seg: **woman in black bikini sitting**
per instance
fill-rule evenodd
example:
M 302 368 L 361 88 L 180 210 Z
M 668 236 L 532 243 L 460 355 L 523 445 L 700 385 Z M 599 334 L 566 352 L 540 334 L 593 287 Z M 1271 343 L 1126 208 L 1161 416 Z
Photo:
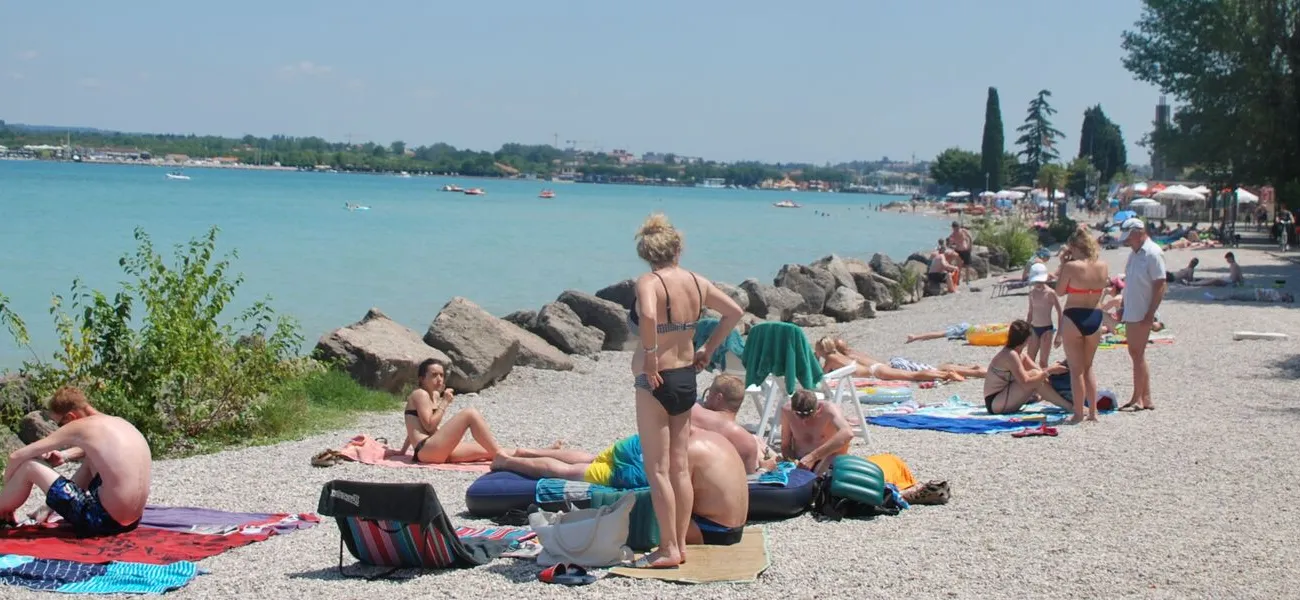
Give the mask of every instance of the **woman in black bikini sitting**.
M 697 399 L 696 375 L 739 322 L 743 311 L 731 298 L 701 277 L 678 266 L 682 248 L 682 235 L 659 213 L 646 220 L 637 236 L 637 253 L 653 269 L 636 280 L 636 304 L 628 319 L 642 341 L 632 358 L 637 424 L 651 497 L 660 532 L 660 548 L 635 562 L 638 568 L 672 568 L 685 561 L 685 541 L 694 501 L 688 455 L 691 410 Z M 696 351 L 693 344 L 694 329 L 705 307 L 721 312 L 721 319 L 705 346 Z M 674 321 L 674 314 L 690 320 Z
M 1042 399 L 1066 410 L 1073 410 L 1073 405 L 1054 390 L 1048 382 L 1049 376 L 1069 370 L 1059 363 L 1045 369 L 1039 369 L 1035 360 L 1024 351 L 1032 333 L 1032 327 L 1025 320 L 1016 320 L 1009 325 L 1007 344 L 994 356 L 988 367 L 984 390 L 986 408 L 990 414 L 1006 414 L 1018 412 L 1023 406 Z
M 1100 306 L 1103 294 L 1110 283 L 1107 263 L 1099 258 L 1100 247 L 1090 233 L 1083 230 L 1076 230 L 1068 240 L 1055 291 L 1059 296 L 1068 296 L 1064 305 L 1061 334 L 1071 377 L 1072 396 L 1077 401 L 1071 423 L 1078 423 L 1084 420 L 1084 404 L 1087 399 L 1089 421 L 1096 421 L 1096 379 L 1093 369 L 1094 358 L 1101 339 L 1101 328 L 1104 316 Z
M 493 459 L 497 454 L 506 452 L 496 443 L 483 416 L 473 407 L 464 408 L 440 425 L 453 399 L 453 390 L 445 387 L 445 371 L 443 366 L 431 358 L 419 364 L 417 387 L 408 397 L 404 413 L 407 436 L 402 449 L 403 455 L 408 447 L 414 447 L 414 460 L 419 463 L 451 463 L 484 461 Z M 473 442 L 461 442 L 466 430 L 472 434 Z

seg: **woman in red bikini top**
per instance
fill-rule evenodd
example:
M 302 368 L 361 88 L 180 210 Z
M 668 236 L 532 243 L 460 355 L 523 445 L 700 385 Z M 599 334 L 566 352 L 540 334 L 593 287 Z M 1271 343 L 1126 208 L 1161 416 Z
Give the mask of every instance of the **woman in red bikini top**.
M 1067 297 L 1062 314 L 1064 321 L 1061 334 L 1071 376 L 1071 386 L 1074 402 L 1074 415 L 1070 422 L 1077 423 L 1084 420 L 1084 399 L 1089 399 L 1089 420 L 1096 420 L 1096 380 L 1093 371 L 1093 360 L 1100 341 L 1100 331 L 1104 315 L 1099 306 L 1104 292 L 1110 283 L 1107 263 L 1099 258 L 1100 247 L 1088 230 L 1081 228 L 1073 233 L 1067 243 L 1067 251 L 1061 257 L 1067 261 L 1062 264 L 1056 290 L 1058 295 Z

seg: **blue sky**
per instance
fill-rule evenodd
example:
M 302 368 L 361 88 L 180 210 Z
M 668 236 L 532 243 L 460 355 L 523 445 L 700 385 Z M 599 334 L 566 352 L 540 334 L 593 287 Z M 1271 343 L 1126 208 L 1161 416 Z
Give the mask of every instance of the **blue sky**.
M 1084 108 L 1100 103 L 1130 142 L 1130 162 L 1147 163 L 1147 152 L 1135 143 L 1150 127 L 1158 91 L 1133 79 L 1121 64 L 1120 34 L 1140 15 L 1138 0 L 1078 2 L 1015 0 L 829 0 L 802 4 L 764 0 L 479 2 L 393 0 L 369 4 L 323 0 L 189 2 L 134 0 L 127 2 L 7 2 L 0 5 L 0 120 L 29 123 L 88 126 L 131 131 L 302 136 L 426 144 L 439 141 L 493 151 L 503 142 L 545 143 L 574 140 L 637 152 L 668 151 L 723 160 L 837 161 L 881 158 L 930 158 L 948 146 L 979 150 L 987 86 L 998 86 L 1009 145 L 1031 97 L 1041 88 L 1052 90 L 1064 154 L 1074 155 Z

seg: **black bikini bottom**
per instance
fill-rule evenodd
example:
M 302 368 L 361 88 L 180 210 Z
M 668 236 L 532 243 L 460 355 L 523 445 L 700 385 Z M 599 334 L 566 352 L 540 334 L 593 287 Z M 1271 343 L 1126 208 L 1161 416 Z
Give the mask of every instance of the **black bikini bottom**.
M 662 405 L 669 416 L 677 416 L 690 410 L 696 402 L 697 394 L 696 371 L 692 365 L 678 368 L 663 370 L 658 373 L 663 383 L 656 389 L 651 389 L 647 377 L 643 374 L 637 376 L 635 380 L 635 387 L 649 391 L 658 402 Z

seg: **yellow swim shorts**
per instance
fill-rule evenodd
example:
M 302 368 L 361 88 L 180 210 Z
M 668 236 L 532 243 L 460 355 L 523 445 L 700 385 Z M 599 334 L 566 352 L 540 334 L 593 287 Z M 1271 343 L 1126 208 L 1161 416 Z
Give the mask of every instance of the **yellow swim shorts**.
M 613 476 L 615 446 L 611 446 L 599 454 L 592 462 L 584 473 L 584 480 L 589 483 L 607 486 L 609 486 Z

